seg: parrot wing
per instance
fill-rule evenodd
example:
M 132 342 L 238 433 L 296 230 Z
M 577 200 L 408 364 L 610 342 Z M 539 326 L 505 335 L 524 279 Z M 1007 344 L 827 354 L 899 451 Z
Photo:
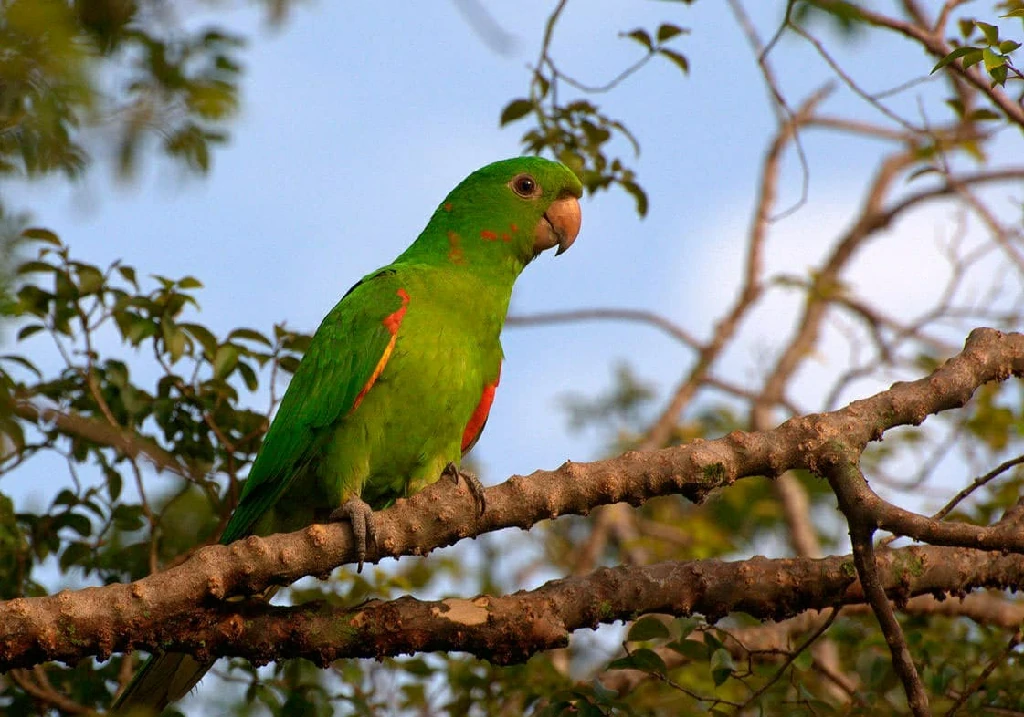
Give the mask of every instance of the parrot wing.
M 238 504 L 221 537 L 221 543 L 228 544 L 246 535 L 253 525 L 280 497 L 297 474 L 315 455 L 338 421 L 357 408 L 383 370 L 393 350 L 409 298 L 398 282 L 395 269 L 385 269 L 365 278 L 352 287 L 322 322 L 292 379 L 250 472 Z

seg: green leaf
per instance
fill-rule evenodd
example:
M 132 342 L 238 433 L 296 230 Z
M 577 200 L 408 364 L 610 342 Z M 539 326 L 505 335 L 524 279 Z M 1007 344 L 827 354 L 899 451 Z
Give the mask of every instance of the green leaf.
M 26 261 L 17 266 L 16 274 L 22 276 L 32 273 L 57 272 L 58 268 L 45 262 L 39 261 Z
M 622 658 L 618 658 L 609 662 L 606 666 L 606 670 L 615 670 L 636 669 L 631 657 L 624 657 Z
M 91 535 L 92 531 L 92 524 L 88 517 L 81 514 L 68 512 L 58 517 L 59 521 L 79 534 L 84 537 Z
M 976 27 L 982 31 L 989 45 L 997 45 L 999 41 L 999 31 L 997 27 L 993 25 L 979 21 L 975 21 Z
M 634 668 L 648 672 L 666 675 L 668 671 L 667 666 L 659 654 L 653 650 L 645 648 L 641 648 L 631 653 Z
M 662 658 L 654 651 L 646 648 L 642 648 L 632 651 L 628 656 L 611 661 L 607 666 L 608 670 L 625 669 L 632 669 L 661 674 L 667 674 L 667 667 Z
M 134 268 L 129 266 L 118 266 L 117 268 L 122 277 L 131 284 L 137 291 L 139 288 L 136 277 L 136 272 Z
M 974 49 L 974 51 L 966 54 L 963 59 L 962 62 L 964 69 L 968 69 L 982 61 L 984 57 L 983 51 L 979 49 Z
M 723 648 L 719 648 L 712 654 L 710 662 L 711 675 L 715 685 L 720 687 L 735 671 L 735 665 L 731 655 L 727 649 Z
M 95 293 L 104 285 L 105 281 L 104 275 L 97 267 L 88 265 L 81 265 L 77 267 L 78 282 L 78 286 L 82 294 L 91 294 Z
M 993 68 L 990 72 L 990 75 L 993 79 L 991 86 L 992 87 L 1005 85 L 1008 74 L 1008 68 L 1004 65 Z
M 79 542 L 72 542 L 62 551 L 59 561 L 60 570 L 65 573 L 73 567 L 82 565 L 87 562 L 91 554 L 91 548 L 87 543 Z
M 501 112 L 499 123 L 501 127 L 524 117 L 532 111 L 535 106 L 533 101 L 529 99 L 520 98 L 511 101 Z
M 632 39 L 643 46 L 648 50 L 652 50 L 653 43 L 649 34 L 647 31 L 640 28 L 637 28 L 623 35 Z
M 686 658 L 693 661 L 703 661 L 708 659 L 709 651 L 708 647 L 700 641 L 689 639 L 682 639 L 678 641 L 674 640 L 666 644 L 665 646 Z
M 658 51 L 659 54 L 665 57 L 678 67 L 683 74 L 688 74 L 689 70 L 689 63 L 687 58 L 682 54 L 670 49 L 664 48 L 660 48 Z
M 246 328 L 238 328 L 228 334 L 228 340 L 243 339 L 260 343 L 269 348 L 272 347 L 271 341 L 264 335 L 252 329 Z
M 658 43 L 660 44 L 668 41 L 675 37 L 688 32 L 689 31 L 672 24 L 661 24 L 658 29 L 656 35 Z
M 21 328 L 16 335 L 17 340 L 20 341 L 25 339 L 43 330 L 46 327 L 36 324 L 30 324 Z
M 213 369 L 215 378 L 220 379 L 226 378 L 236 367 L 238 363 L 239 353 L 237 348 L 229 344 L 224 344 L 217 349 L 214 359 L 214 364 Z
M 998 44 L 998 48 L 1001 53 L 1005 54 L 1009 54 L 1013 52 L 1020 47 L 1021 47 L 1021 43 L 1011 40 L 1003 40 Z
M 247 363 L 243 361 L 239 361 L 237 365 L 237 369 L 249 391 L 257 391 L 259 384 L 257 374 L 253 368 Z
M 2 355 L 0 359 L 15 363 L 30 371 L 41 380 L 42 378 L 42 374 L 32 362 L 22 356 L 14 355 Z
M 212 357 L 215 353 L 217 349 L 217 341 L 213 333 L 206 328 L 200 325 L 191 323 L 181 323 L 177 326 L 186 332 L 201 345 L 208 356 Z
M 967 118 L 973 121 L 990 121 L 1001 120 L 1002 116 L 992 110 L 985 108 L 981 108 L 971 112 Z
M 142 516 L 142 508 L 138 505 L 119 504 L 114 509 L 111 516 L 115 525 L 119 530 L 126 531 L 133 531 L 141 529 L 144 524 Z
M 649 208 L 649 202 L 646 192 L 634 181 L 624 180 L 619 183 L 628 193 L 634 197 L 637 212 L 640 217 L 645 217 Z
M 722 649 L 724 649 L 724 643 L 714 634 L 710 631 L 705 631 L 702 636 L 705 644 L 711 651 Z
M 1006 64 L 1006 58 L 988 48 L 983 49 L 983 56 L 986 70 L 991 71 Z
M 112 468 L 107 468 L 105 471 L 106 482 L 110 499 L 113 502 L 118 500 L 121 494 L 123 486 L 123 481 L 119 472 Z
M 124 337 L 134 346 L 138 346 L 144 338 L 151 336 L 155 333 L 153 323 L 141 317 L 133 316 L 130 321 L 128 330 Z
M 293 375 L 298 368 L 300 361 L 299 359 L 293 356 L 283 356 L 279 359 L 278 364 L 282 370 Z
M 628 632 L 627 641 L 632 642 L 670 638 L 670 631 L 658 617 L 649 616 L 640 619 L 633 623 Z
M 941 59 L 933 68 L 930 74 L 933 74 L 937 71 L 947 66 L 959 58 L 964 57 L 969 54 L 978 52 L 979 49 L 971 46 L 963 46 L 956 49 Z
M 673 633 L 678 640 L 685 640 L 701 622 L 700 618 L 692 617 L 686 617 L 684 618 L 678 618 L 673 621 Z
M 181 330 L 176 328 L 172 333 L 170 342 L 168 344 L 168 349 L 173 363 L 180 359 L 184 354 L 187 348 L 187 335 Z
M 203 284 L 197 279 L 191 276 L 186 276 L 177 282 L 179 288 L 184 289 L 196 289 L 203 288 Z
M 58 236 L 53 232 L 49 230 L 37 227 L 25 229 L 21 235 L 22 237 L 44 242 L 59 247 L 63 246 Z
M 58 494 L 53 501 L 53 505 L 77 505 L 79 501 L 78 497 L 75 493 L 68 489 L 62 489 Z

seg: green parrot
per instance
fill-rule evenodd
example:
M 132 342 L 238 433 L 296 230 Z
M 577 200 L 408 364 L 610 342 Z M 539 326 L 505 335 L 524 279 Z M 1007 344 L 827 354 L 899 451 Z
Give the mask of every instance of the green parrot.
M 375 541 L 373 510 L 380 510 L 444 477 L 465 480 L 481 513 L 485 510 L 482 488 L 475 477 L 458 469 L 460 459 L 476 442 L 485 425 L 499 379 L 502 359 L 500 336 L 515 281 L 526 265 L 542 252 L 557 245 L 559 255 L 573 243 L 581 226 L 581 181 L 563 164 L 535 157 L 520 157 L 492 163 L 467 176 L 439 205 L 421 235 L 392 263 L 368 275 L 351 288 L 323 320 L 293 377 L 253 465 L 220 542 L 225 545 L 249 535 L 293 531 L 324 519 L 351 521 L 361 568 L 367 540 Z M 214 663 L 176 652 L 151 657 L 118 699 L 114 709 L 160 711 L 192 689 Z

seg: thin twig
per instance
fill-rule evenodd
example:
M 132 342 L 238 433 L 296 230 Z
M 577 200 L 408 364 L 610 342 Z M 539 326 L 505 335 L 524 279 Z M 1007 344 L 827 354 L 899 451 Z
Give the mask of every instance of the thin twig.
M 703 346 L 696 338 L 668 319 L 654 312 L 638 309 L 616 308 L 593 308 L 573 310 L 548 312 L 517 316 L 507 316 L 506 325 L 518 327 L 594 320 L 627 321 L 647 324 L 659 329 L 669 336 L 690 348 L 699 350 Z
M 841 612 L 841 608 L 832 608 L 828 618 L 795 650 L 791 652 L 782 665 L 772 677 L 768 680 L 741 705 L 736 710 L 737 715 L 750 706 L 785 674 L 796 659 L 830 628 Z
M 1000 664 L 1004 663 L 1021 643 L 1022 639 L 1021 629 L 1017 629 L 1009 640 L 1006 648 L 989 662 L 981 672 L 959 696 L 946 713 L 946 717 L 953 717 L 966 702 L 969 697 L 982 688 L 990 675 Z

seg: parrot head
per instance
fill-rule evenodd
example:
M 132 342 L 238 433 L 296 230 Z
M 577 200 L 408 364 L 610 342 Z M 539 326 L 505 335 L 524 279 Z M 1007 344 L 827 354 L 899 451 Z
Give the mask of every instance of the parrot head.
M 556 254 L 561 254 L 572 245 L 581 228 L 581 212 L 579 202 L 583 189 L 581 182 L 571 170 L 561 163 L 537 157 L 520 157 L 494 162 L 474 172 L 452 190 L 438 208 L 424 232 L 410 250 L 421 260 L 428 252 L 448 263 L 470 269 L 511 263 L 519 270 L 545 250 L 557 247 Z

